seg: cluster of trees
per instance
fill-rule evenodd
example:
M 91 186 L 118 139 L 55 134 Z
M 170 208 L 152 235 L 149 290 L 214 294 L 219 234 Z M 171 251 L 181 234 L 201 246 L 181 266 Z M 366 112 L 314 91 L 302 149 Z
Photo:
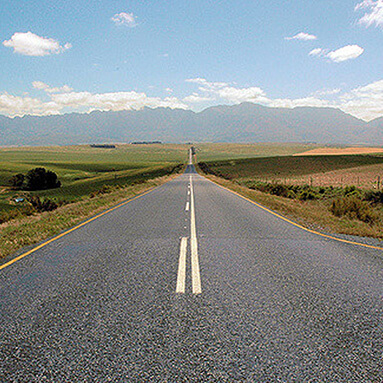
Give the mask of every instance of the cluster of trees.
M 57 174 L 44 168 L 33 168 L 25 175 L 21 173 L 14 175 L 10 180 L 10 184 L 14 187 L 18 189 L 34 191 L 32 190 L 42 190 L 56 188 L 60 187 L 61 183 L 58 179 Z

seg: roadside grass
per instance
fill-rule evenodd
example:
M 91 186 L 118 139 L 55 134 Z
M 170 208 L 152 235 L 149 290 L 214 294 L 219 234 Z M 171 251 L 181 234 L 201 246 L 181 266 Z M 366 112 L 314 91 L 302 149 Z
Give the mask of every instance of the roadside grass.
M 74 203 L 64 205 L 51 212 L 46 212 L 16 219 L 0 224 L 0 258 L 3 258 L 11 254 L 24 247 L 38 243 L 62 232 L 91 217 L 126 200 L 175 178 L 177 174 L 164 175 L 151 179 L 147 179 L 125 187 L 108 190 L 104 193 L 97 194 L 91 198 L 84 199 Z
M 345 216 L 337 217 L 330 212 L 327 204 L 320 200 L 308 201 L 294 200 L 274 195 L 264 193 L 257 190 L 253 190 L 229 180 L 209 174 L 202 173 L 205 177 L 258 203 L 300 224 L 305 227 L 323 232 L 329 232 L 341 234 L 369 237 L 383 239 L 383 220 L 373 225 Z

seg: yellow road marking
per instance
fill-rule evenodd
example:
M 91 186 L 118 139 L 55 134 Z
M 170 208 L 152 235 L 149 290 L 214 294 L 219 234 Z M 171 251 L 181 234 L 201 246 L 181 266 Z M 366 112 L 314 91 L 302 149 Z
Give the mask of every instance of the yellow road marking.
M 8 262 L 0 266 L 0 270 L 5 268 L 27 256 L 33 253 L 51 243 L 59 239 L 76 230 L 100 217 L 117 209 L 133 201 L 146 195 L 155 189 L 157 187 L 149 189 L 149 190 L 115 206 L 95 216 L 68 230 L 41 244 L 27 252 L 20 255 Z
M 332 235 L 323 234 L 314 230 L 309 229 L 273 211 L 254 201 L 250 199 L 215 182 L 209 179 L 207 180 L 226 190 L 234 194 L 247 201 L 269 213 L 303 230 L 319 236 L 334 240 L 340 242 L 378 250 L 383 250 L 383 248 L 381 247 L 360 243 L 339 238 L 331 236 Z

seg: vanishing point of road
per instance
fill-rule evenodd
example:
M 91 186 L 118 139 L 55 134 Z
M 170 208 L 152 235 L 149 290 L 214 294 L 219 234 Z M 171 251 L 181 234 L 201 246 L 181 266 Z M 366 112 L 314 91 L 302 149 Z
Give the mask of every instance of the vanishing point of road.
M 0 270 L 0 382 L 359 382 L 383 382 L 383 251 L 338 241 L 303 230 L 196 174 L 193 164 L 188 166 L 184 174 L 55 240 Z

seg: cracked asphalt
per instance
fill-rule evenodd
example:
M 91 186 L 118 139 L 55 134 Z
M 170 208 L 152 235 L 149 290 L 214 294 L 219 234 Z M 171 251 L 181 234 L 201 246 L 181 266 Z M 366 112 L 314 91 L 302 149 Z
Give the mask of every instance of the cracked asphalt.
M 297 228 L 196 174 L 193 166 L 188 166 L 187 172 L 174 180 L 62 237 L 0 271 L 0 382 L 355 382 L 383 382 L 383 251 L 365 248 L 324 238 Z M 185 294 L 175 293 L 181 238 L 190 236 L 190 211 L 185 211 L 190 173 L 193 177 L 196 229 L 202 294 L 192 294 L 190 244 L 187 250 Z

